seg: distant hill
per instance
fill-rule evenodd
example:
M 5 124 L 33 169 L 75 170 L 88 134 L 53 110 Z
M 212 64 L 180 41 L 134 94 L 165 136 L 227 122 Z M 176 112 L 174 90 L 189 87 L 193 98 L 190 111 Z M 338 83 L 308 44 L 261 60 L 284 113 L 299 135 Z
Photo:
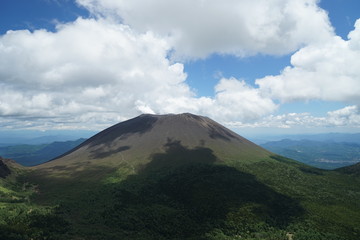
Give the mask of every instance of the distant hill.
M 79 140 L 71 141 L 59 142 L 55 142 L 48 144 L 32 145 L 28 144 L 0 147 L 0 156 L 1 156 L 15 160 L 18 163 L 24 166 L 31 166 L 43 163 L 57 157 L 74 148 L 79 145 L 87 139 L 77 139 Z
M 357 163 L 357 164 L 349 166 L 344 167 L 337 169 L 336 170 L 343 173 L 350 174 L 359 175 L 360 177 L 360 163 Z
M 297 141 L 305 140 L 321 142 L 330 142 L 345 143 L 343 142 L 351 143 L 355 143 L 360 144 L 360 133 L 322 133 L 320 134 L 304 134 L 288 135 L 278 134 L 280 135 L 275 134 L 269 135 L 259 135 L 251 136 L 250 139 L 256 143 L 259 144 L 264 144 L 268 142 L 275 142 L 280 141 L 286 139 Z
M 286 157 L 291 158 L 304 163 L 308 164 L 312 166 L 321 168 L 326 169 L 333 169 L 350 165 L 360 162 L 360 144 L 347 142 L 341 142 L 325 141 L 325 142 L 305 140 L 296 140 L 284 139 L 284 140 L 265 143 L 266 144 L 261 144 L 261 146 L 273 152 Z
M 323 134 L 304 135 L 300 135 L 292 136 L 294 137 L 291 139 L 297 140 L 309 140 L 313 141 L 330 142 L 337 142 L 341 143 L 345 142 L 350 143 L 356 143 L 360 144 L 360 133 L 325 133 Z
M 74 141 L 81 138 L 87 138 L 92 136 L 97 133 L 93 131 L 81 130 L 51 130 L 47 131 L 25 130 L 6 130 L 0 129 L 0 147 L 4 147 L 8 146 L 30 144 L 34 145 L 49 144 L 53 142 L 57 142 Z

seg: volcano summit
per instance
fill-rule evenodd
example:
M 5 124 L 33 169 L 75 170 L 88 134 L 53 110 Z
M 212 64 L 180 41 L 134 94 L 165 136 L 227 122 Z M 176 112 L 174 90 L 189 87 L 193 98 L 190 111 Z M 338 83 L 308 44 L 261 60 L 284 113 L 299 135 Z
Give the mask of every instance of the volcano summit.
M 54 160 L 36 167 L 39 169 L 52 168 L 56 166 L 62 166 L 77 165 L 82 162 L 88 164 L 103 162 L 108 162 L 114 164 L 127 163 L 133 165 L 136 169 L 136 164 L 143 164 L 150 160 L 153 155 L 157 153 L 163 153 L 172 145 L 177 144 L 189 149 L 196 148 L 207 148 L 212 150 L 219 161 L 224 161 L 235 156 L 239 159 L 243 159 L 247 161 L 269 157 L 272 154 L 212 120 L 208 118 L 187 113 L 176 115 L 171 114 L 165 115 L 156 115 L 144 114 L 132 119 L 117 124 L 95 135 L 73 150 Z

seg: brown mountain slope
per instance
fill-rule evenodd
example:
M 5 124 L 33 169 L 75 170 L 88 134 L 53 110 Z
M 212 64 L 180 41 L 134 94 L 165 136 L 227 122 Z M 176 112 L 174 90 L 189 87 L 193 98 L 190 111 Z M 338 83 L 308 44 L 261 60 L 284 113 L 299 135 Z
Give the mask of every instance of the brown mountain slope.
M 266 158 L 271 154 L 269 152 L 242 137 L 212 120 L 206 117 L 186 113 L 175 115 L 171 114 L 167 115 L 153 115 L 145 114 L 121 123 L 115 125 L 97 134 L 83 143 L 75 149 L 52 161 L 33 167 L 37 169 L 47 170 L 53 172 L 65 172 L 69 169 L 74 170 L 81 170 L 89 166 L 98 165 L 115 166 L 126 164 L 135 170 L 139 165 L 147 163 L 154 154 L 165 152 L 171 142 L 176 142 L 187 148 L 191 149 L 199 147 L 208 148 L 212 150 L 219 161 L 226 161 L 233 158 L 240 159 L 246 159 L 246 161 L 255 161 Z

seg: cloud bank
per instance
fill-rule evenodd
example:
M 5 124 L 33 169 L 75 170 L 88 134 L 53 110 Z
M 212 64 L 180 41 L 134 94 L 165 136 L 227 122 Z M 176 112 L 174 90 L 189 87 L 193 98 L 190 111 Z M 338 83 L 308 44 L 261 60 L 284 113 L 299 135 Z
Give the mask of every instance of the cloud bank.
M 292 113 L 277 115 L 269 115 L 262 118 L 256 121 L 250 123 L 234 122 L 227 122 L 226 124 L 234 128 L 254 128 L 258 127 L 275 128 L 280 128 L 289 129 L 294 127 L 303 129 L 310 128 L 327 128 L 332 129 L 336 127 L 358 128 L 360 124 L 360 108 L 354 105 L 352 105 L 341 109 L 333 111 L 328 112 L 326 116 L 322 117 L 317 116 L 313 116 L 309 113 Z
M 170 47 L 167 42 L 150 32 L 136 33 L 126 25 L 112 23 L 104 20 L 86 19 L 79 18 L 76 22 L 60 25 L 55 33 L 44 30 L 30 31 L 10 31 L 0 38 L 0 84 L 3 92 L 0 96 L 0 116 L 9 119 L 19 119 L 30 124 L 31 119 L 46 119 L 50 122 L 67 124 L 88 122 L 93 124 L 97 122 L 108 124 L 142 113 L 194 112 L 214 116 L 220 115 L 220 119 L 238 119 L 245 121 L 253 119 L 273 111 L 277 106 L 268 98 L 262 98 L 257 90 L 249 87 L 243 82 L 235 79 L 222 79 L 217 86 L 215 98 L 196 97 L 185 82 L 186 78 L 182 64 L 172 62 L 166 58 Z M 3 121 L 4 128 L 9 121 Z
M 195 1 L 155 0 L 142 1 L 106 0 L 77 0 L 78 4 L 86 8 L 94 15 L 90 19 L 79 18 L 73 22 L 57 25 L 55 33 L 45 30 L 27 31 L 9 31 L 0 38 L 0 128 L 86 128 L 99 129 L 142 113 L 153 113 L 157 114 L 191 112 L 208 116 L 233 126 L 266 126 L 273 127 L 310 126 L 360 126 L 359 102 L 360 96 L 360 66 L 357 60 L 360 56 L 360 20 L 356 21 L 355 29 L 349 35 L 349 39 L 345 40 L 335 36 L 326 12 L 318 7 L 316 0 L 261 0 L 257 1 L 231 0 L 220 1 L 200 0 Z M 248 84 L 240 78 L 222 78 L 214 88 L 214 97 L 197 96 L 186 81 L 187 77 L 183 64 L 185 60 L 205 58 L 213 54 L 229 54 L 242 57 L 258 54 L 280 55 L 293 53 L 290 66 L 284 69 L 280 75 L 265 77 L 256 81 L 257 86 Z M 314 117 L 307 113 L 297 114 L 273 115 L 281 102 L 306 101 L 316 99 L 347 102 L 350 106 L 329 113 L 324 118 Z
M 120 20 L 134 29 L 141 32 L 152 31 L 168 39 L 174 47 L 174 58 L 204 58 L 213 53 L 230 54 L 241 56 L 253 55 L 259 53 L 277 55 L 291 53 L 306 44 L 316 42 L 320 43 L 333 34 L 333 29 L 330 23 L 326 12 L 317 6 L 318 0 L 260 0 L 256 1 L 238 0 L 224 0 L 220 1 L 206 0 L 133 0 L 129 1 L 125 0 L 77 0 L 78 4 L 88 9 L 96 16 L 102 16 Z

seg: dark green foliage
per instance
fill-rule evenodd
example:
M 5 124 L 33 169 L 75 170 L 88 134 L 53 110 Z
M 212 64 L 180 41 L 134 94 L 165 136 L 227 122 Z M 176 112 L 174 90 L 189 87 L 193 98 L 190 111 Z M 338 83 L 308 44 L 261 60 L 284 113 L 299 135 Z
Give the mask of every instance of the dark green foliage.
M 355 175 L 360 176 L 360 163 L 353 165 L 337 169 L 338 172 L 341 172 L 347 174 L 351 174 Z
M 268 161 L 259 162 L 250 166 L 240 166 L 245 168 L 251 173 L 257 176 L 260 182 L 266 182 L 268 186 L 282 193 L 300 201 L 305 210 L 304 218 L 296 221 L 296 229 L 291 225 L 287 228 L 289 232 L 294 232 L 296 237 L 305 236 L 303 239 L 358 239 L 360 232 L 359 223 L 360 225 L 360 187 L 359 189 L 360 178 L 350 175 L 348 176 L 340 174 L 334 171 L 316 169 L 280 156 L 271 156 L 279 163 L 272 163 Z M 314 234 L 315 238 L 307 237 Z
M 122 184 L 114 189 L 114 199 L 118 199 L 104 214 L 105 218 L 114 228 L 135 233 L 143 231 L 169 239 L 176 236 L 182 239 L 203 236 L 208 232 L 217 227 L 226 228 L 230 231 L 237 232 L 252 230 L 253 225 L 262 221 L 265 229 L 273 226 L 279 228 L 285 227 L 294 218 L 301 216 L 303 211 L 296 201 L 275 192 L 259 182 L 251 175 L 242 173 L 231 167 L 202 164 L 195 164 L 178 168 L 161 176 L 154 176 L 152 172 L 145 176 L 135 176 L 127 180 Z M 227 223 L 229 216 L 233 220 L 232 224 Z M 238 211 L 236 215 L 233 211 Z
M 36 188 L 35 186 L 25 181 L 24 175 L 26 172 L 16 169 L 5 179 L 0 179 L 0 240 L 23 240 L 27 239 L 40 240 L 49 240 L 66 239 L 64 234 L 69 230 L 69 224 L 60 214 L 59 208 L 53 207 L 44 207 L 30 203 L 30 196 L 35 193 Z
M 0 214 L 0 239 L 13 240 L 22 240 L 26 239 L 43 240 L 49 240 L 66 239 L 63 234 L 69 230 L 69 223 L 60 216 L 55 210 L 44 208 L 37 208 L 35 209 L 32 207 L 24 205 L 15 205 L 1 209 Z
M 79 172 L 78 165 L 54 166 L 56 170 L 67 170 L 71 177 L 45 175 L 42 171 L 34 172 L 28 177 L 18 178 L 17 184 L 8 184 L 3 192 L 8 198 L 0 208 L 0 239 L 84 239 L 88 240 L 139 239 L 194 239 L 232 240 L 236 239 L 249 240 L 288 240 L 287 234 L 292 235 L 294 240 L 357 240 L 360 233 L 360 178 L 355 175 L 317 169 L 281 156 L 274 156 L 257 161 L 248 161 L 241 159 L 228 163 L 217 158 L 211 149 L 203 147 L 187 148 L 178 141 L 169 140 L 164 146 L 166 152 L 153 154 L 149 160 L 136 169 L 136 173 L 129 171 L 127 163 L 120 164 L 116 170 L 113 166 L 93 165 Z M 40 193 L 32 195 L 29 201 L 29 192 L 38 189 L 27 182 L 37 182 Z M 15 204 L 10 202 L 14 196 L 19 198 Z
M 98 171 L 106 171 L 99 168 L 90 173 L 79 175 L 76 182 L 61 182 L 57 179 L 60 194 L 49 203 L 59 204 L 57 208 L 33 207 L 37 210 L 28 211 L 32 208 L 29 204 L 21 210 L 16 208 L 0 212 L 1 239 L 85 239 L 90 240 L 131 239 L 213 239 L 219 240 L 234 239 L 257 240 L 287 240 L 286 233 L 292 233 L 294 240 L 355 240 L 360 232 L 357 225 L 360 221 L 358 201 L 359 195 L 356 179 L 332 172 L 313 168 L 280 156 L 274 156 L 270 159 L 256 163 L 246 164 L 239 162 L 237 166 L 226 166 L 220 162 L 210 149 L 201 147 L 189 149 L 181 145 L 181 142 L 168 140 L 166 153 L 153 154 L 150 162 L 138 168 L 137 174 L 129 175 L 124 180 L 113 183 L 105 183 L 92 178 L 82 182 L 77 181 L 88 175 L 92 176 Z M 116 177 L 116 173 L 109 173 L 108 177 Z M 343 187 L 354 183 L 353 188 Z
M 263 239 L 274 239 L 270 236 L 284 236 L 284 229 L 290 224 L 303 216 L 304 210 L 296 200 L 277 192 L 260 182 L 252 175 L 224 165 L 218 164 L 216 158 L 210 149 L 204 148 L 186 149 L 180 142 L 168 140 L 166 153 L 152 155 L 151 161 L 139 169 L 138 174 L 128 176 L 126 180 L 118 183 L 102 185 L 97 188 L 93 187 L 91 192 L 84 192 L 78 200 L 79 207 L 72 202 L 63 202 L 62 208 L 65 215 L 70 219 L 81 218 L 81 223 L 76 219 L 78 234 L 88 239 L 116 239 L 220 239 L 220 231 L 226 236 L 245 236 L 249 238 L 263 236 Z

